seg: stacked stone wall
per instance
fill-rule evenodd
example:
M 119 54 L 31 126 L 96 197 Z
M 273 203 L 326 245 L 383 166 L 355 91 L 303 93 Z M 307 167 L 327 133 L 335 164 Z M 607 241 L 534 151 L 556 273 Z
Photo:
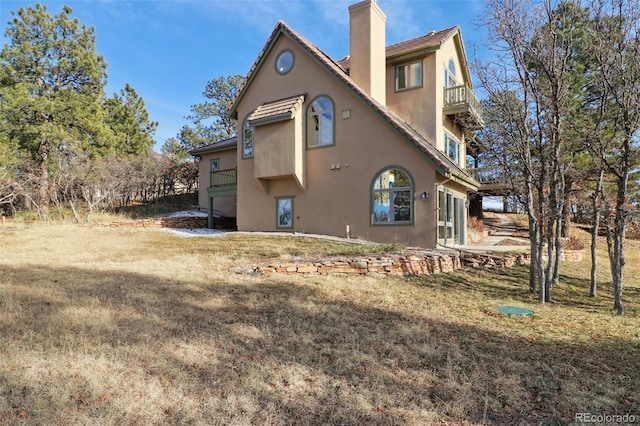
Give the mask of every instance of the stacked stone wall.
M 109 225 L 112 227 L 132 227 L 155 228 L 185 228 L 189 229 L 198 228 L 207 228 L 207 223 L 208 219 L 205 217 L 177 217 L 175 218 L 152 218 L 129 221 L 114 222 Z
M 346 257 L 315 261 L 275 262 L 258 265 L 245 266 L 236 269 L 237 273 L 270 274 L 276 273 L 292 275 L 358 275 L 379 277 L 390 276 L 411 276 L 432 275 L 454 271 L 463 267 L 508 267 L 524 264 L 529 261 L 529 256 L 525 254 L 517 254 L 501 256 L 473 255 L 411 254 L 388 254 L 390 255 Z

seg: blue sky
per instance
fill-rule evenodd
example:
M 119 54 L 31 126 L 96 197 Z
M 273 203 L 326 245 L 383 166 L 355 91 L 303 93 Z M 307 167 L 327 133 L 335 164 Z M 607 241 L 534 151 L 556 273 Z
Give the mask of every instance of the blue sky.
M 184 117 L 189 114 L 191 105 L 205 101 L 202 92 L 210 79 L 237 74 L 246 75 L 276 24 L 280 19 L 335 59 L 347 56 L 349 27 L 348 6 L 359 0 L 114 0 L 54 1 L 40 0 L 51 15 L 59 13 L 65 4 L 71 6 L 74 16 L 84 25 L 95 28 L 98 53 L 104 56 L 108 65 L 107 95 L 111 96 L 129 83 L 144 100 L 151 119 L 160 123 L 155 136 L 157 150 L 169 137 L 175 137 L 181 127 L 189 122 Z M 460 25 L 470 62 L 476 48 L 481 49 L 486 39 L 485 31 L 475 24 L 484 6 L 482 0 L 378 0 L 378 4 L 387 16 L 387 45 L 412 38 L 455 25 Z M 10 12 L 35 4 L 39 1 L 2 0 L 0 4 L 0 23 L 3 43 L 6 24 L 11 18 Z

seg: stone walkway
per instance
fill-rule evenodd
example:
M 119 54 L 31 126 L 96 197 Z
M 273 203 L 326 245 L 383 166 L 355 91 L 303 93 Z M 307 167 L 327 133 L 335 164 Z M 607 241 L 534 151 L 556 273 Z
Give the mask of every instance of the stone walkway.
M 496 223 L 492 225 L 485 225 L 493 230 L 488 237 L 485 238 L 480 242 L 460 247 L 460 250 L 475 253 L 506 252 L 528 252 L 530 247 L 528 239 L 517 237 L 517 225 L 507 217 L 507 215 L 499 213 L 493 213 L 492 215 Z

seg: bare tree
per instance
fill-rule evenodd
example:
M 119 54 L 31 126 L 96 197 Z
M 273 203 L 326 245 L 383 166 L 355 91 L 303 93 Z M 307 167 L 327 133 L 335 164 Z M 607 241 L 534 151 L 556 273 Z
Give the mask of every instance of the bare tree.
M 615 184 L 615 196 L 611 203 L 605 199 L 605 223 L 607 235 L 608 252 L 612 276 L 614 297 L 614 308 L 620 316 L 624 314 L 624 306 L 622 298 L 625 260 L 624 252 L 626 227 L 629 217 L 629 180 L 632 173 L 640 164 L 640 116 L 638 112 L 640 108 L 640 53 L 640 4 L 635 0 L 594 0 L 590 3 L 597 26 L 597 37 L 594 37 L 593 50 L 593 58 L 600 70 L 593 82 L 606 97 L 601 106 L 607 109 L 607 117 L 611 118 L 602 124 L 609 126 L 608 137 L 596 139 L 590 143 L 590 151 L 597 157 L 603 168 Z
M 551 1 L 487 0 L 482 20 L 490 35 L 489 46 L 496 54 L 496 60 L 478 66 L 478 73 L 483 87 L 489 95 L 488 106 L 488 126 L 483 138 L 486 150 L 495 153 L 495 161 L 502 165 L 510 178 L 514 193 L 519 194 L 528 217 L 532 258 L 530 274 L 530 289 L 539 291 L 540 302 L 552 302 L 552 288 L 559 275 L 562 222 L 565 216 L 566 178 L 571 166 L 567 160 L 564 119 L 569 115 L 571 94 L 570 64 L 574 49 L 573 33 L 565 30 L 566 26 L 557 24 L 566 18 L 563 12 L 555 9 Z

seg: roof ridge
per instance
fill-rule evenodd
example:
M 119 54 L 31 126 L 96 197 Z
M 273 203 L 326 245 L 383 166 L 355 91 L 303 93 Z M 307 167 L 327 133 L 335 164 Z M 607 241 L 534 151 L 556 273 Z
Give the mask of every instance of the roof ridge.
M 279 21 L 261 51 L 239 90 L 231 110 L 235 112 L 246 85 L 250 83 L 252 76 L 279 32 L 284 32 L 325 67 L 337 78 L 342 81 L 353 94 L 360 98 L 385 120 L 388 124 L 399 132 L 411 143 L 426 155 L 433 163 L 436 168 L 443 174 L 449 174 L 452 170 L 469 178 L 468 174 L 457 165 L 422 135 L 410 126 L 400 117 L 387 106 L 382 104 L 369 95 L 350 78 L 343 67 L 320 49 L 282 21 Z M 455 26 L 441 31 L 445 40 L 460 28 Z
M 396 46 L 409 43 L 423 38 L 432 37 L 438 34 L 443 34 L 443 38 L 437 39 L 441 43 L 448 39 L 451 35 L 455 30 L 459 30 L 460 27 L 457 25 L 451 27 L 436 31 L 437 30 L 433 30 L 426 34 L 409 39 L 405 40 L 395 43 L 386 46 L 386 50 Z

